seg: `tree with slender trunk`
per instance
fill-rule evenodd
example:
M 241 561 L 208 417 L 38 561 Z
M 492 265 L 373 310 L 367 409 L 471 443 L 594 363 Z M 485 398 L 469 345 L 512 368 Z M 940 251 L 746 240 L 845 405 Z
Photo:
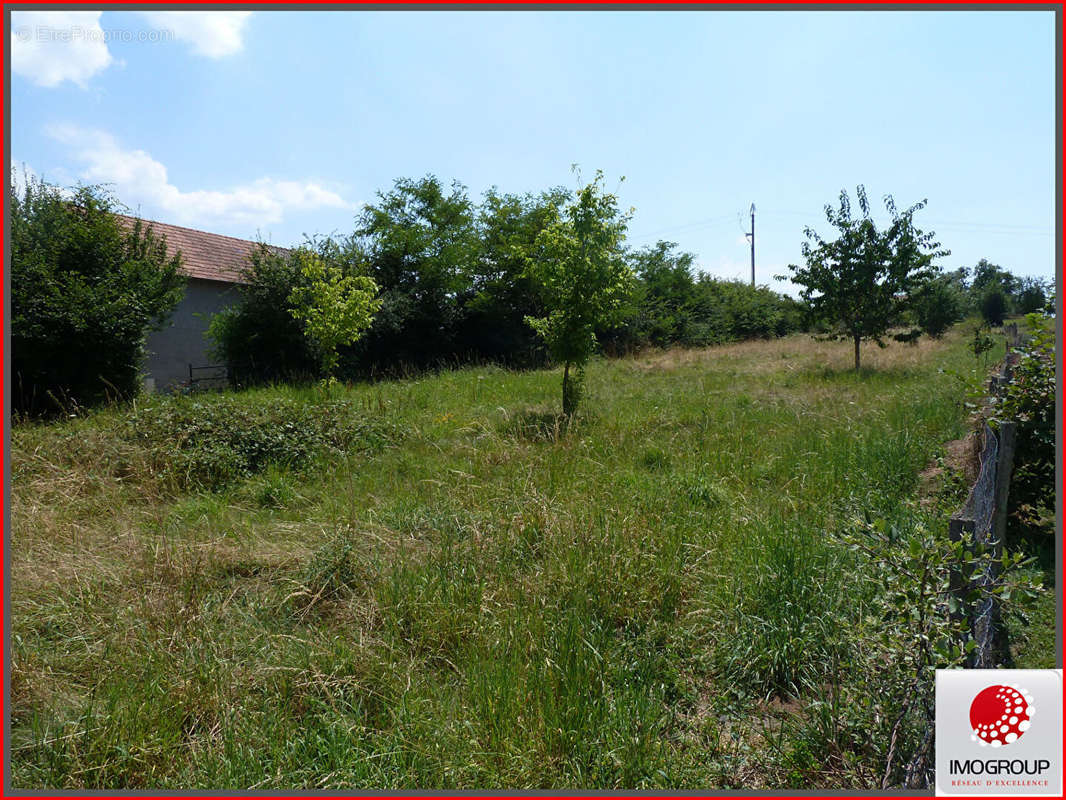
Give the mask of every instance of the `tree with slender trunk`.
M 634 275 L 625 258 L 623 241 L 630 214 L 620 212 L 616 195 L 602 191 L 603 175 L 598 170 L 593 181 L 579 189 L 574 200 L 561 212 L 553 207 L 551 220 L 539 234 L 526 271 L 539 288 L 547 315 L 540 317 L 527 317 L 526 321 L 545 342 L 553 359 L 564 366 L 562 393 L 563 413 L 569 418 L 575 413 L 582 393 L 583 370 L 596 345 L 595 328 L 616 320 L 633 285 Z
M 932 232 L 926 233 L 915 227 L 912 217 L 928 203 L 925 199 L 900 212 L 889 194 L 883 198 L 892 222 L 881 231 L 874 222 L 865 189 L 859 185 L 857 195 L 861 216 L 853 217 L 848 192 L 841 190 L 839 210 L 827 204 L 825 211 L 828 222 L 839 231 L 838 239 L 827 241 L 809 227 L 804 230 L 807 240 L 802 244 L 805 266 L 789 265 L 790 276 L 777 276 L 802 286 L 801 297 L 808 305 L 813 317 L 831 326 L 830 338 L 852 340 L 854 347 L 855 371 L 860 369 L 860 345 L 863 340 L 873 340 L 881 347 L 886 346 L 884 339 L 892 328 L 901 325 L 918 297 L 919 289 L 939 273 L 933 260 L 951 254 L 940 246 Z M 919 328 L 893 336 L 898 340 L 911 341 L 923 331 Z

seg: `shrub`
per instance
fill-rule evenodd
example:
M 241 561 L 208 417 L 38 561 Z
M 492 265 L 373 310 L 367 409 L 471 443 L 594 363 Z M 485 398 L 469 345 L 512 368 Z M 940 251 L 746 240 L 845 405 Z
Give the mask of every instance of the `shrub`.
M 130 413 L 126 419 L 126 436 L 150 450 L 154 472 L 184 488 L 214 490 L 261 472 L 273 465 L 289 468 L 301 466 L 316 457 L 331 454 L 339 455 L 353 450 L 377 451 L 400 438 L 395 426 L 380 418 L 366 417 L 349 401 L 332 401 L 300 404 L 292 400 L 273 398 L 268 402 L 253 402 L 247 397 L 224 396 L 203 401 L 182 398 L 164 399 Z
M 812 715 L 807 722 L 819 759 L 829 759 L 829 750 L 853 754 L 874 767 L 879 787 L 923 788 L 931 774 L 935 670 L 968 666 L 978 645 L 966 611 L 994 598 L 1003 614 L 1012 613 L 1035 598 L 1040 588 L 1023 569 L 1027 564 L 1018 553 L 998 554 L 979 543 L 950 540 L 942 526 L 930 527 L 928 516 L 905 505 L 890 519 L 870 518 L 866 508 L 845 518 L 841 527 L 830 532 L 835 541 L 850 550 L 852 590 L 862 612 L 850 630 L 849 670 L 841 676 L 842 684 L 823 686 L 830 699 L 824 713 Z M 989 571 L 995 561 L 1000 571 L 994 584 L 973 586 L 966 592 L 951 589 L 961 572 L 963 579 Z
M 311 278 L 303 273 L 303 253 L 311 252 L 350 275 L 358 268 L 358 256 L 327 238 L 308 240 L 301 249 L 283 250 L 260 243 L 253 252 L 244 275 L 246 284 L 241 287 L 239 303 L 215 315 L 211 320 L 208 334 L 214 343 L 214 355 L 226 364 L 232 381 L 241 387 L 278 381 L 308 379 L 317 374 L 319 365 L 311 344 L 305 336 L 302 323 L 291 314 L 289 298 L 294 291 L 310 289 Z
M 980 310 L 982 317 L 989 326 L 996 327 L 1002 325 L 1007 311 L 1007 297 L 1001 288 L 997 285 L 993 285 L 982 294 L 980 304 Z
M 115 217 L 121 206 L 105 189 L 97 186 L 78 187 L 69 193 L 29 176 L 20 195 L 13 180 L 9 196 L 11 211 L 11 298 L 12 408 L 28 414 L 55 413 L 70 405 L 86 405 L 137 393 L 146 332 L 160 326 L 182 297 L 185 282 L 178 272 L 181 256 L 167 257 L 165 239 L 157 238 L 137 220 L 127 228 Z
M 479 258 L 475 211 L 464 186 L 454 181 L 449 189 L 436 176 L 428 175 L 420 179 L 398 179 L 391 190 L 377 193 L 376 203 L 364 205 L 351 241 L 365 260 L 365 274 L 372 277 L 381 291 L 382 307 L 357 350 L 363 370 L 369 367 L 391 371 L 399 365 L 434 366 L 454 358 L 462 312 L 461 302 L 470 289 L 469 272 Z
M 1020 287 L 1015 296 L 1015 310 L 1021 314 L 1037 313 L 1043 310 L 1047 302 L 1048 294 L 1045 285 L 1041 280 L 1033 278 L 1025 278 L 1020 281 Z
M 1021 352 L 1010 382 L 1002 396 L 995 400 L 995 419 L 1016 421 L 1016 444 L 1015 461 L 1009 496 L 1011 514 L 1026 527 L 1035 524 L 1042 518 L 1053 517 L 1055 500 L 1055 336 L 1048 317 L 1031 313 L 1027 318 L 1031 337 Z
M 629 253 L 630 264 L 638 276 L 634 290 L 624 309 L 621 323 L 615 327 L 596 332 L 610 352 L 625 352 L 647 346 L 668 347 L 672 346 L 699 347 L 732 341 L 782 336 L 803 329 L 803 309 L 796 301 L 762 286 L 754 287 L 742 281 L 727 281 L 694 272 L 694 254 L 676 251 L 676 243 L 661 241 L 655 245 Z
M 948 280 L 938 279 L 925 284 L 916 294 L 913 307 L 916 324 L 921 330 L 934 338 L 940 338 L 952 325 L 963 317 L 964 303 L 960 293 Z

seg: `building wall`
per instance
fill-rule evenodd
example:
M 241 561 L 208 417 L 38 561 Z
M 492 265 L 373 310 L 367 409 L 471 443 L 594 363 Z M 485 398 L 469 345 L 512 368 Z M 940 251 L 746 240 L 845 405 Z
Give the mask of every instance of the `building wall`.
M 236 302 L 238 298 L 237 286 L 228 283 L 190 278 L 187 283 L 185 296 L 162 330 L 150 333 L 147 339 L 147 356 L 144 369 L 146 389 L 164 391 L 189 380 L 189 366 L 202 367 L 217 363 L 208 354 L 209 342 L 205 336 L 211 316 Z M 196 377 L 207 377 L 212 373 L 200 370 Z

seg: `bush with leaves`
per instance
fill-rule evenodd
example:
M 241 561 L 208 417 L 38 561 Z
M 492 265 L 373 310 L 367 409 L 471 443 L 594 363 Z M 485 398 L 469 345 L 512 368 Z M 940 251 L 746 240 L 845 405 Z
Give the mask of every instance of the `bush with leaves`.
M 1001 287 L 997 285 L 992 285 L 985 290 L 981 296 L 980 303 L 980 312 L 984 321 L 991 327 L 997 327 L 1002 325 L 1008 311 L 1008 301 L 1007 296 Z
M 1056 493 L 1055 470 L 1055 437 L 1056 433 L 1055 402 L 1055 337 L 1050 317 L 1040 314 L 1029 314 L 1026 319 L 1029 331 L 1028 341 L 1019 349 L 1019 359 L 1013 368 L 1012 378 L 1002 395 L 994 399 L 994 421 L 1016 421 L 1016 451 L 1009 498 L 1011 516 L 1025 530 L 1041 527 L 1053 534 Z
M 358 451 L 378 451 L 401 437 L 395 425 L 377 416 L 369 416 L 352 402 L 343 400 L 303 402 L 274 397 L 262 402 L 243 396 L 224 395 L 210 398 L 174 397 L 157 399 L 137 408 L 126 417 L 126 439 L 147 449 L 154 473 L 164 481 L 180 489 L 218 489 L 274 467 L 299 468 L 318 456 Z
M 463 184 L 454 181 L 449 188 L 431 174 L 420 179 L 398 178 L 390 190 L 379 192 L 375 202 L 364 206 L 350 244 L 361 252 L 365 260 L 365 274 L 373 278 L 381 291 L 382 307 L 358 349 L 362 369 L 391 372 L 408 366 L 430 367 L 455 358 L 463 312 L 463 301 L 470 289 L 469 273 L 477 261 L 478 241 L 474 207 Z
M 307 250 L 299 250 L 296 255 L 301 264 L 302 285 L 295 286 L 289 296 L 290 314 L 304 325 L 304 333 L 319 361 L 320 370 L 323 376 L 332 379 L 337 365 L 338 347 L 354 343 L 372 323 L 373 315 L 381 308 L 381 300 L 376 298 L 378 288 L 373 279 L 365 276 L 345 275 L 339 267 Z
M 672 346 L 695 347 L 755 338 L 772 338 L 801 330 L 803 326 L 803 310 L 797 302 L 764 286 L 754 287 L 743 281 L 723 280 L 695 271 L 695 254 L 677 251 L 677 243 L 660 241 L 655 244 L 629 253 L 628 259 L 636 275 L 633 291 L 623 308 L 619 326 L 597 330 L 597 337 L 611 353 L 626 352 L 649 346 L 668 347 Z
M 957 322 L 963 318 L 965 307 L 965 297 L 954 282 L 944 276 L 939 276 L 922 286 L 916 291 L 913 303 L 914 321 L 919 329 L 933 338 L 940 338 Z
M 27 175 L 21 192 L 13 175 L 10 192 L 12 406 L 15 411 L 33 414 L 56 413 L 69 408 L 137 394 L 147 332 L 160 327 L 183 296 L 185 281 L 179 273 L 180 255 L 168 256 L 165 239 L 156 236 L 138 219 L 128 224 L 115 215 L 123 210 L 114 197 L 100 186 L 82 186 L 68 192 Z
M 1014 312 L 1024 315 L 1041 312 L 1047 304 L 1049 294 L 1047 285 L 1043 280 L 1031 277 L 1020 279 L 1014 298 Z
M 345 242 L 339 242 L 329 237 L 307 239 L 300 248 L 282 249 L 261 243 L 254 249 L 244 273 L 238 302 L 212 317 L 207 334 L 214 342 L 214 355 L 226 364 L 234 385 L 244 386 L 281 381 L 308 380 L 319 374 L 321 365 L 312 340 L 306 338 L 303 323 L 292 314 L 290 299 L 295 291 L 310 290 L 312 280 L 304 271 L 305 260 L 312 255 L 344 276 L 361 274 L 363 262 L 360 252 Z
M 857 512 L 835 534 L 835 538 L 852 552 L 856 562 L 852 570 L 857 594 L 866 599 L 861 624 L 854 629 L 854 662 L 843 681 L 825 688 L 840 716 L 812 714 L 809 724 L 825 726 L 818 738 L 828 750 L 854 752 L 867 767 L 872 767 L 871 788 L 924 788 L 931 784 L 935 670 L 966 667 L 978 647 L 967 610 L 994 600 L 1005 613 L 1034 599 L 1041 590 L 1024 568 L 1030 563 L 1017 553 L 1001 552 L 972 541 L 951 541 L 941 519 L 932 524 L 923 511 L 902 508 L 892 521 Z M 996 574 L 996 580 L 986 584 L 972 579 L 984 573 Z
M 484 359 L 516 366 L 541 366 L 547 358 L 543 344 L 525 321 L 526 316 L 542 316 L 543 306 L 537 285 L 526 273 L 527 261 L 533 250 L 538 235 L 572 196 L 568 190 L 559 187 L 537 194 L 505 194 L 493 188 L 485 193 L 476 215 L 478 241 L 477 256 L 465 269 L 469 284 L 460 295 L 461 308 L 456 337 L 456 355 L 462 358 Z

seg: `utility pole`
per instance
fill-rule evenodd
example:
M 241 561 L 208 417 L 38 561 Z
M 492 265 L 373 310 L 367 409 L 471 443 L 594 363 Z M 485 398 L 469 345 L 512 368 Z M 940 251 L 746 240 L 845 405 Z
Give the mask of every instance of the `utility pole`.
M 751 228 L 750 232 L 745 232 L 745 236 L 750 239 L 751 247 L 751 285 L 755 287 L 755 206 L 753 202 L 750 209 L 751 219 Z

